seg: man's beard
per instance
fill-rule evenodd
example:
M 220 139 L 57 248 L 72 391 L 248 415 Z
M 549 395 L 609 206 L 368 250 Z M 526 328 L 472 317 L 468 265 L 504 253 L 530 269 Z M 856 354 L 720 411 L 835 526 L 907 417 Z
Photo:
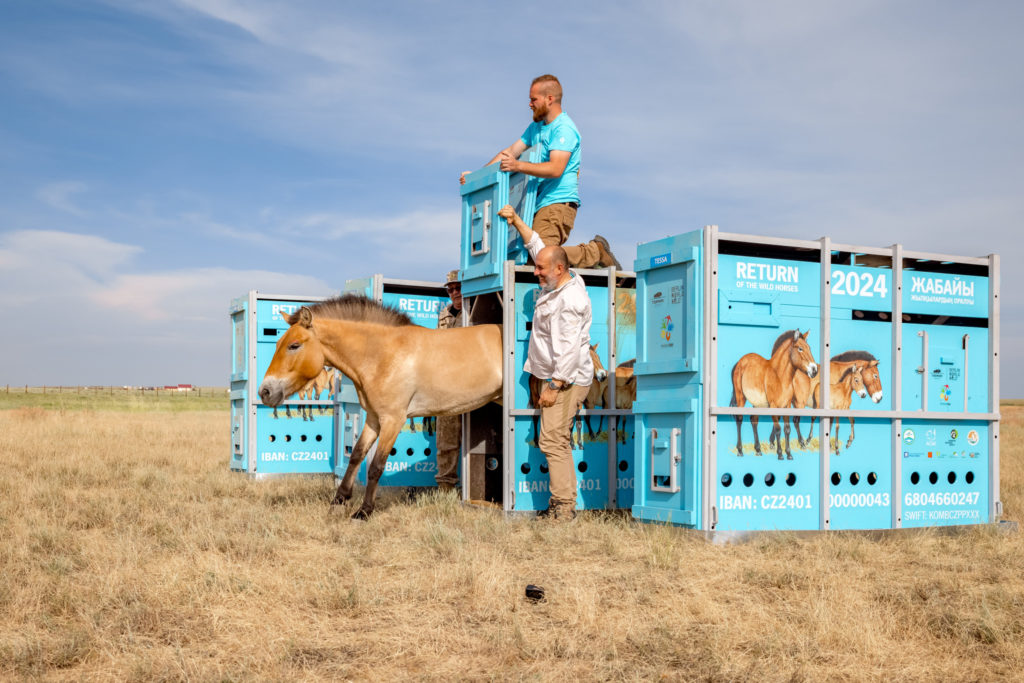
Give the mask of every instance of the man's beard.
M 557 282 L 556 282 L 549 278 L 540 278 L 540 285 L 543 291 L 549 293 L 556 289 Z
M 539 122 L 544 120 L 548 113 L 547 107 L 542 107 L 533 109 L 533 122 Z

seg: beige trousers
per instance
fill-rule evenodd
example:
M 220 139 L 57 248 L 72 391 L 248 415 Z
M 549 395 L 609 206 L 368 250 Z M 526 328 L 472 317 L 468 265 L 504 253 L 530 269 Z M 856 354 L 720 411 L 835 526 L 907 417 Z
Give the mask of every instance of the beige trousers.
M 553 204 L 541 208 L 535 213 L 532 228 L 540 237 L 546 246 L 562 246 L 566 253 L 570 266 L 578 268 L 592 268 L 600 264 L 600 246 L 593 241 L 575 246 L 563 246 L 566 242 L 573 227 L 577 209 L 566 204 Z
M 553 406 L 541 409 L 540 428 L 538 443 L 540 449 L 546 456 L 549 470 L 551 502 L 552 506 L 568 505 L 575 509 L 577 494 L 577 481 L 571 446 L 571 432 L 573 418 L 589 391 L 590 387 L 573 385 L 570 389 L 558 392 L 556 401 Z

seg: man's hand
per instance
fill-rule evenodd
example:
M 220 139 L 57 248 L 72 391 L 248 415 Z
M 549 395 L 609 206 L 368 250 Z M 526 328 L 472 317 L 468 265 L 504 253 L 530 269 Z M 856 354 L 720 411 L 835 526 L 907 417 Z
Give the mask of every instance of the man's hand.
M 503 151 L 500 155 L 500 170 L 507 172 L 519 172 L 520 164 L 519 160 L 507 151 Z
M 465 180 L 465 176 L 469 174 L 471 172 L 469 171 L 465 171 L 460 174 L 460 177 L 459 181 L 461 185 L 464 185 L 466 181 Z
M 507 204 L 497 211 L 498 215 L 504 218 L 508 221 L 512 222 L 516 217 L 516 213 L 514 209 L 510 204 Z
M 545 408 L 553 406 L 555 403 L 559 392 L 547 385 L 545 385 L 537 402 L 538 407 Z

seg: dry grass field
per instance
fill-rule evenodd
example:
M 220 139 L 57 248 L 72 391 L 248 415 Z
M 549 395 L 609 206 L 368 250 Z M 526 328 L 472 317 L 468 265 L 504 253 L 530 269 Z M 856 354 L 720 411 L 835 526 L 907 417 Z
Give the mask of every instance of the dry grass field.
M 314 478 L 256 481 L 228 472 L 229 432 L 227 410 L 92 410 L 0 404 L 0 584 L 0 678 L 56 680 L 653 680 L 988 680 L 1021 677 L 1024 670 L 1024 537 L 983 527 L 963 534 L 903 533 L 873 540 L 857 535 L 779 536 L 738 545 L 714 545 L 673 528 L 635 524 L 622 515 L 584 514 L 571 525 L 554 526 L 460 505 L 454 498 L 430 494 L 414 500 L 385 495 L 373 520 L 362 525 L 328 511 L 332 483 Z M 1004 406 L 1002 476 L 1007 519 L 1020 519 L 1024 500 L 1021 438 L 1024 434 L 1024 407 Z M 535 605 L 522 596 L 528 582 L 545 586 L 549 600 Z

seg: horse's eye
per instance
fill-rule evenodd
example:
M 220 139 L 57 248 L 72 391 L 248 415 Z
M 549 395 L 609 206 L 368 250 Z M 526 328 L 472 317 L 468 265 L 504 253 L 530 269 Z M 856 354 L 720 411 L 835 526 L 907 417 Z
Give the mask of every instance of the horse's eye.
M 301 346 L 301 343 L 297 342 L 293 342 L 295 343 L 290 344 L 288 348 L 292 351 L 298 350 Z

